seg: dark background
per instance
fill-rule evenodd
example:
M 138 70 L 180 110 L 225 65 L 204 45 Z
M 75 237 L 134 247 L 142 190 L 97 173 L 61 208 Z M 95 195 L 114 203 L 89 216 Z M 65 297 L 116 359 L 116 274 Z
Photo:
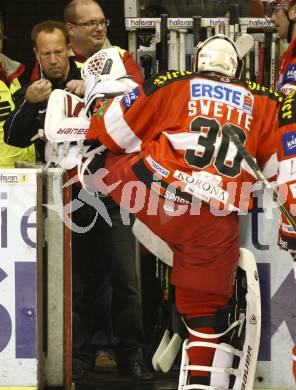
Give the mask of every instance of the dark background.
M 4 42 L 4 48 L 3 52 L 11 58 L 20 62 L 26 65 L 26 77 L 28 79 L 35 61 L 32 49 L 32 44 L 30 38 L 31 28 L 37 23 L 46 19 L 63 20 L 63 11 L 64 7 L 68 2 L 68 0 L 0 0 L 0 8 L 4 16 L 5 28 L 5 33 L 10 39 Z M 108 30 L 108 37 L 113 45 L 117 45 L 127 50 L 127 34 L 124 27 L 124 0 L 101 0 L 99 2 L 104 11 L 106 17 L 111 19 L 111 24 Z

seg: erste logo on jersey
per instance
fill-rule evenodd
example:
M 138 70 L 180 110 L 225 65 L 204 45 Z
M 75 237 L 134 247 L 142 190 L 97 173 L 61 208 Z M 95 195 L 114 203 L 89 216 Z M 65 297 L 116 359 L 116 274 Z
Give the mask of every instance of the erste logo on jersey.
M 284 154 L 287 156 L 296 154 L 296 131 L 282 135 L 282 141 L 284 150 Z
M 131 106 L 139 97 L 140 96 L 139 89 L 137 86 L 133 91 L 130 92 L 125 94 L 122 98 L 122 102 L 127 111 Z
M 254 101 L 254 97 L 251 92 L 248 91 L 242 87 L 233 85 L 229 85 L 209 80 L 198 79 L 194 79 L 190 81 L 191 99 L 194 100 L 204 100 L 202 99 L 210 100 L 227 104 L 243 111 L 248 114 L 252 113 Z
M 284 82 L 296 82 L 296 64 L 290 64 L 288 67 L 286 72 L 284 76 Z

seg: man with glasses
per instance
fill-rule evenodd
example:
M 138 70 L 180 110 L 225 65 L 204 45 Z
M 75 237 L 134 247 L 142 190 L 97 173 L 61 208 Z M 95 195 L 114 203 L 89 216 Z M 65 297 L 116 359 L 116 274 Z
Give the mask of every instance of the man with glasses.
M 143 355 L 143 350 L 145 343 L 140 304 L 140 295 L 135 254 L 135 240 L 129 226 L 123 224 L 119 208 L 110 197 L 100 198 L 104 203 L 112 220 L 112 228 L 102 219 L 98 218 L 92 230 L 82 235 L 73 233 L 74 240 L 72 244 L 73 264 L 73 371 L 76 380 L 83 381 L 88 370 L 92 368 L 94 353 L 91 335 L 93 325 L 108 328 L 99 333 L 103 336 L 95 342 L 99 345 L 99 355 L 97 359 L 97 368 L 108 370 L 112 368 L 112 325 L 119 344 L 116 348 L 116 359 L 119 372 L 128 375 L 137 380 L 151 380 L 154 376 L 147 370 Z M 64 8 L 64 19 L 70 36 L 71 50 L 70 54 L 82 63 L 99 50 L 113 47 L 107 37 L 107 28 L 109 24 L 100 5 L 95 0 L 73 0 Z M 130 53 L 117 47 L 127 73 L 136 83 L 142 83 L 143 75 Z M 89 225 L 89 220 L 95 211 L 91 206 L 86 205 L 73 213 L 73 220 L 80 226 Z M 88 319 L 90 310 L 95 318 L 91 325 Z M 111 285 L 113 290 L 111 299 L 109 294 Z M 110 340 L 104 339 L 104 332 L 107 336 Z M 98 313 L 96 307 L 100 308 Z M 101 362 L 99 367 L 98 360 Z
M 280 59 L 279 70 L 276 85 L 276 89 L 279 90 L 286 95 L 293 89 L 296 87 L 296 10 L 296 0 L 271 0 L 267 5 L 267 16 L 271 17 L 271 21 L 276 27 L 278 34 L 281 39 L 286 39 L 289 44 L 288 48 Z
M 97 2 L 93 0 L 73 0 L 64 8 L 64 18 L 70 37 L 72 53 L 77 59 L 83 62 L 99 50 L 113 47 L 107 37 L 107 28 L 111 22 L 105 17 L 103 10 Z M 143 76 L 139 68 L 130 53 L 125 50 L 118 47 L 119 52 L 127 72 L 127 74 L 131 75 L 134 81 L 138 83 L 143 83 Z

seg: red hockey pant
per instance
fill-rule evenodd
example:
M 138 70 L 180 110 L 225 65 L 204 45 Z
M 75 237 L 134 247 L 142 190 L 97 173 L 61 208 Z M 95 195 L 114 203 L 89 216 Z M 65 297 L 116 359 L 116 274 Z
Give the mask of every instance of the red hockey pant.
M 208 205 L 202 203 L 193 211 L 188 204 L 175 204 L 156 195 L 154 191 L 149 190 L 135 175 L 131 168 L 136 156 L 130 155 L 115 156 L 109 153 L 104 167 L 110 172 L 104 179 L 104 183 L 108 186 L 120 182 L 111 193 L 114 200 L 124 208 L 133 213 L 157 235 L 167 242 L 173 252 L 174 263 L 171 275 L 171 282 L 176 288 L 176 302 L 178 311 L 189 318 L 215 315 L 216 311 L 227 304 L 233 292 L 233 284 L 239 256 L 239 233 L 238 216 L 232 212 L 222 216 L 216 209 L 215 215 Z M 211 365 L 213 354 L 213 349 L 205 348 L 192 348 L 189 354 L 190 364 Z M 214 333 L 213 329 L 209 328 L 197 329 L 206 333 Z M 197 339 L 190 335 L 190 340 Z M 178 212 L 171 212 L 174 208 Z

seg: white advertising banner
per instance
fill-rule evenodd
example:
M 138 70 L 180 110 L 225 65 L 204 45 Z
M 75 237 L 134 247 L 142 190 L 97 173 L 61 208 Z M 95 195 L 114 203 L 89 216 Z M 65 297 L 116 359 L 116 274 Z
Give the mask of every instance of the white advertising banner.
M 255 199 L 254 210 L 246 216 L 241 216 L 241 247 L 247 248 L 253 252 L 257 261 L 261 287 L 262 315 L 261 342 L 256 375 L 255 388 L 295 389 L 295 382 L 292 372 L 292 349 L 296 341 L 296 287 L 291 256 L 285 251 L 279 249 L 277 242 L 279 219 L 279 213 L 277 207 L 271 200 L 268 194 L 264 194 L 264 202 L 262 193 L 258 193 Z
M 38 346 L 37 301 L 37 235 L 36 231 L 37 221 L 36 211 L 37 205 L 37 169 L 0 169 L 0 176 L 0 368 L 0 387 L 11 386 L 17 386 L 37 388 L 38 384 Z

